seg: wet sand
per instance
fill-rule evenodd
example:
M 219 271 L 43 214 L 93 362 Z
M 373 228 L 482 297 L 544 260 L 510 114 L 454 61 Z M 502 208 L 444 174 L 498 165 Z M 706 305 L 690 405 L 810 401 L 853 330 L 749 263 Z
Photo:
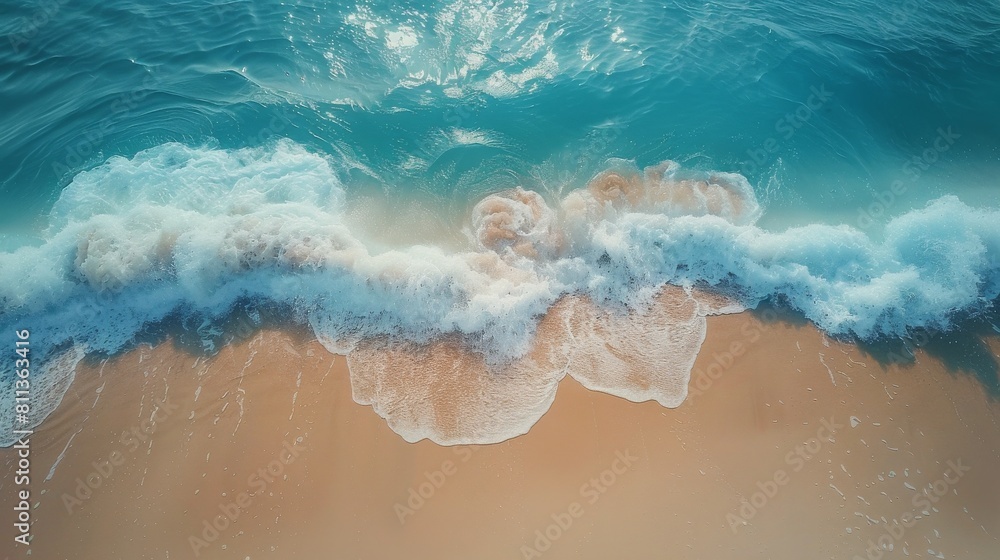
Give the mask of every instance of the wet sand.
M 698 558 L 713 559 L 928 558 L 993 559 L 1000 548 L 1000 406 L 971 375 L 948 371 L 940 362 L 918 350 L 916 365 L 883 367 L 853 346 L 828 341 L 814 327 L 762 322 L 749 313 L 708 317 L 708 335 L 693 369 L 690 397 L 676 410 L 590 391 L 568 376 L 561 381 L 553 406 L 527 434 L 495 445 L 443 447 L 428 441 L 405 443 L 371 408 L 354 403 L 345 357 L 332 355 L 309 337 L 269 330 L 208 358 L 191 355 L 167 343 L 137 349 L 106 362 L 82 363 L 69 393 L 32 438 L 33 559 L 171 558 L 516 559 Z M 4 448 L 0 494 L 10 500 L 15 454 Z M 7 538 L 0 547 L 3 557 L 24 558 L 27 551 Z M 1000 341 L 990 340 L 990 352 L 1000 355 Z

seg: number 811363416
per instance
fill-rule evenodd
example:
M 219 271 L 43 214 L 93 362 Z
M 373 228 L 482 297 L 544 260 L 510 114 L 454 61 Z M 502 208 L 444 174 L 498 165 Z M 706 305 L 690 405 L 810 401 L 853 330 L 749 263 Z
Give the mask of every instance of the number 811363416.
M 29 358 L 30 346 L 30 332 L 26 329 L 16 331 L 15 354 L 16 354 L 15 365 L 16 378 L 15 382 L 15 411 L 20 419 L 25 419 L 21 423 L 27 423 L 27 415 L 30 410 L 29 397 L 30 383 L 29 379 L 30 375 L 30 362 Z

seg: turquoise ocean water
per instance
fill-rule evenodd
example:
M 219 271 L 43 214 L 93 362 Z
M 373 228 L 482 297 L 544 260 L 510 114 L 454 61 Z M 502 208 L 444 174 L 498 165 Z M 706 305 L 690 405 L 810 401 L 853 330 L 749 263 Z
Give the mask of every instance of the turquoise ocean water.
M 0 326 L 32 329 L 41 354 L 75 344 L 73 355 L 117 352 L 169 317 L 203 334 L 208 348 L 232 311 L 274 304 L 328 339 L 382 334 L 421 342 L 456 331 L 498 362 L 525 351 L 538 317 L 563 294 L 582 293 L 609 307 L 640 306 L 661 283 L 714 288 L 752 308 L 766 300 L 789 307 L 831 334 L 870 341 L 905 336 L 917 329 L 948 330 L 992 308 L 1000 288 L 1000 5 L 990 1 L 716 2 L 493 1 L 390 2 L 254 1 L 109 2 L 52 0 L 0 6 Z M 695 203 L 597 200 L 583 189 L 596 175 L 610 169 L 648 194 L 691 181 L 708 185 Z

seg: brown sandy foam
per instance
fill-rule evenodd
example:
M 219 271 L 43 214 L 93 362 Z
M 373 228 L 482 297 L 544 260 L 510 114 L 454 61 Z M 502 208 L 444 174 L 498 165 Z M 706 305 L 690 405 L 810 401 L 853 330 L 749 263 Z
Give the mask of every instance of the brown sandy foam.
M 270 331 L 208 359 L 192 357 L 167 344 L 136 350 L 104 364 L 81 365 L 70 392 L 33 439 L 34 559 L 194 558 L 191 536 L 205 540 L 198 558 L 302 558 L 512 559 L 703 558 L 853 558 L 886 532 L 886 522 L 910 512 L 921 516 L 898 537 L 888 537 L 886 558 L 932 558 L 928 550 L 959 559 L 995 559 L 1000 521 L 999 408 L 970 377 L 953 374 L 922 353 L 913 367 L 883 369 L 850 346 L 825 341 L 814 328 L 761 323 L 748 314 L 709 318 L 708 336 L 694 367 L 690 400 L 672 411 L 652 402 L 637 404 L 585 389 L 572 379 L 561 380 L 553 406 L 525 436 L 489 446 L 443 447 L 427 441 L 406 444 L 370 408 L 353 402 L 345 358 L 329 354 L 315 341 Z M 919 490 L 944 479 L 950 461 L 969 467 L 923 515 L 912 503 Z M 214 541 L 204 527 L 239 502 L 246 504 Z M 6 474 L 0 481 L 0 495 L 8 496 L 14 453 L 2 450 Z M 101 485 L 78 503 L 69 498 L 87 478 Z M 760 505 L 738 524 L 742 498 Z M 104 478 L 98 472 L 113 453 L 120 464 Z M 25 554 L 6 539 L 0 550 L 14 558 Z M 769 498 L 763 491 L 775 479 L 784 481 Z M 257 472 L 270 466 L 270 483 Z

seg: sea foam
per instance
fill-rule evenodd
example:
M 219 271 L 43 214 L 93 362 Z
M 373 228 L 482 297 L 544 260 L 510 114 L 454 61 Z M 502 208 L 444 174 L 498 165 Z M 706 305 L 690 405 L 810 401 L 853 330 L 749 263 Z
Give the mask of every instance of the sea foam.
M 555 200 L 521 188 L 490 195 L 476 204 L 466 222 L 467 247 L 456 251 L 427 245 L 379 249 L 345 224 L 346 196 L 337 162 L 286 140 L 265 147 L 229 150 L 166 144 L 127 158 L 117 157 L 74 178 L 55 203 L 43 243 L 0 254 L 0 325 L 31 329 L 38 358 L 66 362 L 53 349 L 71 346 L 110 355 L 128 347 L 144 329 L 175 316 L 211 322 L 223 319 L 238 304 L 277 304 L 294 310 L 288 320 L 308 324 L 329 350 L 348 355 L 356 401 L 370 405 L 409 441 L 430 438 L 441 443 L 486 443 L 524 433 L 551 404 L 558 381 L 568 373 L 588 387 L 636 401 L 655 400 L 667 407 L 684 401 L 690 369 L 705 335 L 707 315 L 752 308 L 765 299 L 781 300 L 832 335 L 872 339 L 903 336 L 915 328 L 949 329 L 959 320 L 991 306 L 1000 291 L 1000 211 L 971 208 L 950 195 L 888 222 L 879 240 L 849 226 L 817 224 L 775 232 L 754 225 L 762 211 L 750 185 L 741 175 L 687 171 L 671 161 L 641 171 L 626 161 L 609 162 L 607 170 Z

